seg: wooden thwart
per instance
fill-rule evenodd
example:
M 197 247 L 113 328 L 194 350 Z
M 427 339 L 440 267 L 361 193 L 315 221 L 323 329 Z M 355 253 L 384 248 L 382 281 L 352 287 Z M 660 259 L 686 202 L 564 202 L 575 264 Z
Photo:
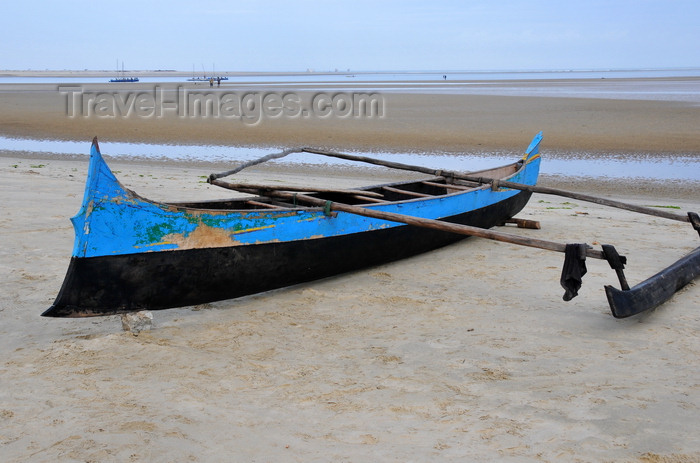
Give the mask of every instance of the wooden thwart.
M 363 195 L 352 195 L 354 198 L 367 202 L 380 204 L 378 203 L 387 203 L 388 201 L 375 198 L 368 197 Z
M 474 189 L 471 187 L 446 183 L 440 183 L 429 181 L 422 181 L 421 183 L 428 186 L 438 187 L 445 188 L 449 190 L 464 191 Z
M 403 189 L 400 189 L 388 186 L 382 186 L 381 188 L 387 191 L 399 194 L 415 197 L 421 198 L 428 197 L 432 196 L 432 195 L 415 192 Z
M 282 207 L 273 204 L 261 202 L 253 200 L 247 200 L 246 203 L 256 207 L 266 208 L 273 209 L 279 209 Z

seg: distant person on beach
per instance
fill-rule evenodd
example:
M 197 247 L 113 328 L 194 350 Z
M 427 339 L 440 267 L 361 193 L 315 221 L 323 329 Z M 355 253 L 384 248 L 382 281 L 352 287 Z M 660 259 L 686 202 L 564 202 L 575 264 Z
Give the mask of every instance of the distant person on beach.
M 221 79 L 220 77 L 217 77 L 217 86 L 220 87 Z
M 210 78 L 209 81 L 210 87 L 213 87 L 213 78 Z

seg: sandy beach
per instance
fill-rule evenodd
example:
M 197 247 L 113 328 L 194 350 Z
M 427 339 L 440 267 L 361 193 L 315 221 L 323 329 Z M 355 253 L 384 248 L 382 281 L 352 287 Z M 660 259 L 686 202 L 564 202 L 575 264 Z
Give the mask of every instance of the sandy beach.
M 66 159 L 31 153 L 0 152 L 0 199 L 2 203 L 0 263 L 3 296 L 0 300 L 0 456 L 4 462 L 104 461 L 229 461 L 290 462 L 363 461 L 626 462 L 700 462 L 700 403 L 700 289 L 692 282 L 658 310 L 620 321 L 611 316 L 602 286 L 618 282 L 605 262 L 590 261 L 579 297 L 562 302 L 560 254 L 473 238 L 422 256 L 312 283 L 228 301 L 154 312 L 154 328 L 136 336 L 122 330 L 120 318 L 46 319 L 39 316 L 57 295 L 70 259 L 74 232 L 68 219 L 80 209 L 88 158 Z M 521 149 L 538 130 L 544 130 L 543 159 L 552 150 L 676 153 L 700 157 L 700 106 L 681 102 L 571 98 L 385 93 L 386 117 L 373 119 L 271 118 L 249 127 L 240 120 L 215 119 L 66 117 L 65 97 L 45 85 L 20 85 L 0 87 L 0 135 L 87 140 L 96 135 L 105 140 L 198 143 L 213 142 L 271 146 L 312 145 L 337 149 L 430 150 Z M 627 275 L 632 285 L 642 281 L 698 246 L 698 235 L 691 225 L 537 193 L 519 217 L 541 221 L 541 230 L 507 229 L 513 233 L 562 242 L 611 243 L 628 257 Z M 124 185 L 156 201 L 229 196 L 201 179 L 221 167 L 202 163 L 139 162 L 114 159 L 110 165 Z M 541 183 L 609 196 L 642 205 L 679 208 L 678 212 L 700 210 L 699 185 L 641 184 L 632 180 L 615 182 L 550 176 Z M 359 169 L 342 172 L 255 167 L 241 173 L 241 180 L 296 182 L 340 186 L 380 182 L 382 175 Z

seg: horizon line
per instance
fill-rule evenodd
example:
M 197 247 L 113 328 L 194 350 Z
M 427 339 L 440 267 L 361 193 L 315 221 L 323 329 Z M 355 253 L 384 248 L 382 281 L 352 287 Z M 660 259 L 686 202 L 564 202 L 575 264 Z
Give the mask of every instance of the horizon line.
M 401 73 L 408 74 L 443 73 L 536 73 L 569 72 L 573 73 L 580 72 L 623 72 L 646 71 L 666 71 L 681 70 L 685 71 L 700 70 L 700 66 L 672 66 L 668 67 L 647 67 L 565 68 L 510 69 L 399 69 L 359 70 L 347 69 L 318 70 L 310 68 L 303 70 L 253 71 L 232 70 L 215 72 L 215 74 L 248 75 L 287 74 L 346 74 L 350 73 L 357 74 L 378 74 Z M 32 72 L 45 74 L 56 73 L 114 73 L 114 69 L 0 69 L 1 74 L 14 73 Z M 122 72 L 143 73 L 167 73 L 192 74 L 191 71 L 172 69 L 126 69 Z

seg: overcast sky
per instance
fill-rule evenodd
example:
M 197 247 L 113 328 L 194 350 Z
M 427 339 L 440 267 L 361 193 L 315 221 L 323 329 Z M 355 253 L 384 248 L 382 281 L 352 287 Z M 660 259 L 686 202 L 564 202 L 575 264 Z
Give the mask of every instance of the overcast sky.
M 587 0 L 449 1 L 445 0 L 401 1 L 362 0 L 340 1 L 306 0 L 216 1 L 172 0 L 151 2 L 140 0 L 33 2 L 16 0 L 4 3 L 0 31 L 0 69 L 115 69 L 117 60 L 124 61 L 126 69 L 160 69 L 221 71 L 390 70 L 502 70 L 700 67 L 700 3 L 696 0 Z

